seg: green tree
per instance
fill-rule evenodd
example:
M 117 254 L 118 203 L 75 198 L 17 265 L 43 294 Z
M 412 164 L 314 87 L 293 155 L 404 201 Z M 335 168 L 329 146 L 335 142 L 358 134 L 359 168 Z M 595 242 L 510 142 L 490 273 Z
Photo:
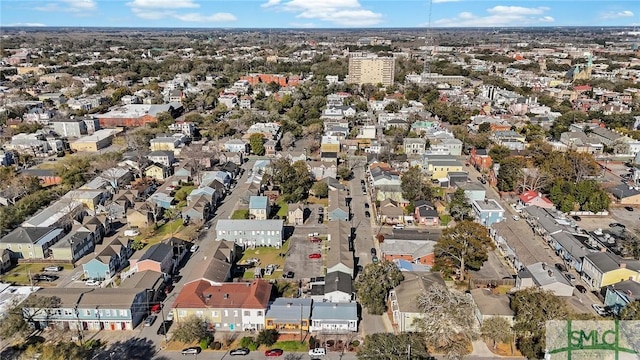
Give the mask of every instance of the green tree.
M 25 354 L 38 354 L 35 358 L 43 360 L 80 360 L 91 359 L 94 351 L 92 348 L 80 345 L 75 342 L 60 341 L 56 342 L 51 342 L 29 346 L 25 352 Z
M 545 341 L 545 330 L 546 322 L 552 320 L 564 320 L 570 314 L 566 304 L 563 300 L 552 293 L 534 288 L 529 288 L 515 292 L 511 300 L 511 307 L 515 314 L 515 323 L 513 328 L 517 338 L 516 342 L 519 349 L 525 357 L 532 359 L 540 359 L 544 357 Z
M 487 122 L 482 122 L 478 127 L 478 132 L 481 133 L 486 133 L 490 131 L 491 129 L 491 124 Z
M 409 358 L 413 360 L 425 360 L 430 359 L 429 353 L 423 337 L 417 333 L 403 333 L 399 334 L 385 333 L 375 333 L 366 336 L 357 354 L 357 358 L 363 360 L 404 360 Z
M 190 343 L 195 341 L 199 341 L 210 336 L 206 328 L 206 324 L 202 318 L 195 316 L 190 316 L 184 320 L 179 322 L 174 329 L 172 339 L 185 343 Z
M 394 263 L 386 261 L 376 264 L 372 263 L 365 266 L 360 276 L 356 279 L 355 286 L 361 305 L 368 310 L 369 314 L 379 315 L 383 314 L 386 309 L 386 301 L 389 291 L 398 285 L 403 279 L 403 275 Z
M 435 262 L 438 267 L 451 273 L 453 269 L 457 269 L 461 281 L 465 279 L 465 273 L 467 269 L 471 269 L 475 270 L 479 269 L 488 258 L 488 250 L 494 248 L 494 244 L 489 237 L 487 228 L 475 222 L 466 220 L 457 223 L 455 227 L 444 230 L 434 249 L 435 257 Z
M 422 169 L 418 166 L 413 166 L 404 173 L 401 178 L 401 187 L 404 199 L 410 201 L 430 199 L 432 195 L 431 188 L 423 176 Z
M 345 165 L 340 165 L 337 170 L 337 173 L 338 177 L 344 180 L 348 180 L 353 176 L 353 172 L 351 168 Z
M 511 152 L 511 150 L 507 147 L 500 145 L 494 145 L 496 146 L 492 146 L 488 153 L 494 163 L 500 163 L 506 158 L 510 156 Z
M 256 343 L 262 345 L 270 346 L 276 343 L 277 339 L 278 339 L 279 335 L 278 331 L 274 329 L 262 329 L 258 334 L 256 339 Z
M 255 133 L 251 135 L 250 134 L 249 141 L 250 147 L 253 154 L 260 156 L 264 154 L 265 150 L 264 143 L 264 138 L 263 134 L 259 133 Z
M 469 220 L 472 215 L 472 207 L 469 203 L 463 189 L 457 188 L 455 192 L 453 193 L 452 198 L 449 204 L 449 212 L 452 217 L 455 221 Z
M 633 301 L 628 304 L 623 308 L 622 309 L 620 313 L 620 319 L 623 320 L 640 320 L 640 301 L 635 300 L 637 301 Z
M 167 129 L 170 124 L 174 123 L 174 119 L 171 113 L 165 111 L 163 112 L 159 112 L 156 116 L 156 117 L 158 121 L 158 128 L 163 129 Z
M 481 327 L 481 333 L 484 338 L 492 340 L 494 345 L 494 349 L 496 348 L 498 343 L 507 343 L 512 341 L 513 337 L 513 331 L 509 322 L 505 318 L 499 317 L 492 317 L 483 321 Z
M 500 168 L 498 172 L 497 179 L 497 186 L 500 191 L 509 192 L 514 191 L 517 187 L 518 182 L 522 177 L 522 173 L 523 163 L 522 159 L 514 157 L 506 157 L 500 164 Z
M 279 186 L 285 200 L 292 202 L 296 202 L 306 198 L 313 184 L 313 177 L 307 166 L 306 161 L 297 161 L 292 164 L 286 159 L 282 158 L 274 161 L 270 164 L 270 170 L 263 178 L 263 183 L 272 183 Z
M 322 181 L 319 181 L 314 183 L 310 190 L 311 193 L 315 196 L 319 198 L 324 198 L 328 197 L 329 188 L 326 182 Z

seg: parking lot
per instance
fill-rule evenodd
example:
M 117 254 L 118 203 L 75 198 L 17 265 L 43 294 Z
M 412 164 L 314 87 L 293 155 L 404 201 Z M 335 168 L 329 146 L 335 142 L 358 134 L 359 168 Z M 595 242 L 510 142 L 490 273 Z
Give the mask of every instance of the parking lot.
M 326 236 L 326 228 L 323 226 L 311 228 L 306 226 L 300 226 L 295 229 L 294 234 L 289 238 L 290 243 L 283 271 L 283 275 L 292 270 L 295 279 L 307 278 L 324 276 L 324 272 L 325 256 L 326 252 L 324 248 Z M 323 241 L 318 243 L 314 243 L 310 241 L 308 235 L 312 233 L 316 233 L 322 237 Z M 321 254 L 320 259 L 309 259 L 309 254 Z

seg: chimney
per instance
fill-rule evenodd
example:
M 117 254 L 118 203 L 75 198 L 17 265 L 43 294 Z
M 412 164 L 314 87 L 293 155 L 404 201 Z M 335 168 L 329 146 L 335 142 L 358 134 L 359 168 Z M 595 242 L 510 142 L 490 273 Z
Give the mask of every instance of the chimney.
M 548 272 L 548 276 L 551 277 L 553 276 L 553 270 L 549 269 Z
M 547 264 L 543 262 L 542 265 L 542 269 L 545 270 L 546 270 L 546 268 Z

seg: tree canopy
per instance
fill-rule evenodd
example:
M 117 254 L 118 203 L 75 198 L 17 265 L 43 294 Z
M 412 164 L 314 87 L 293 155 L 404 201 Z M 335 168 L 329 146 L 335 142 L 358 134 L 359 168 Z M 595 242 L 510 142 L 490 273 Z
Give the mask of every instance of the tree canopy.
M 250 135 L 249 139 L 249 143 L 252 153 L 259 156 L 263 155 L 265 151 L 264 142 L 264 138 L 263 134 L 259 133 L 255 133 Z
M 386 309 L 386 301 L 389 291 L 399 284 L 403 279 L 403 275 L 395 264 L 387 261 L 376 264 L 369 264 L 365 266 L 360 276 L 356 279 L 355 286 L 361 305 L 368 310 L 370 314 L 379 315 L 383 314 Z
M 285 157 L 274 161 L 270 164 L 269 169 L 263 179 L 263 183 L 271 183 L 279 187 L 282 194 L 285 200 L 291 202 L 296 202 L 306 198 L 313 184 L 313 177 L 307 166 L 306 162 L 302 161 L 297 161 L 292 164 Z
M 385 333 L 375 333 L 366 336 L 357 354 L 357 358 L 363 360 L 404 360 L 408 358 L 415 360 L 428 360 L 430 357 L 423 337 L 417 333 L 403 333 L 399 334 Z
M 209 336 L 203 319 L 199 317 L 195 316 L 190 316 L 186 319 L 178 323 L 173 331 L 172 339 L 186 343 L 190 343 L 195 341 L 199 341 Z
M 471 269 L 475 270 L 479 269 L 488 258 L 488 250 L 494 248 L 494 244 L 489 237 L 487 228 L 475 222 L 466 220 L 457 223 L 455 227 L 445 229 L 434 248 L 435 258 L 435 263 L 437 267 L 446 273 L 452 274 L 457 270 L 460 280 L 464 280 L 466 270 Z
M 413 166 L 404 173 L 401 178 L 401 187 L 404 199 L 408 201 L 413 201 L 427 199 L 431 199 L 431 189 L 429 185 L 425 180 L 422 170 L 419 166 Z

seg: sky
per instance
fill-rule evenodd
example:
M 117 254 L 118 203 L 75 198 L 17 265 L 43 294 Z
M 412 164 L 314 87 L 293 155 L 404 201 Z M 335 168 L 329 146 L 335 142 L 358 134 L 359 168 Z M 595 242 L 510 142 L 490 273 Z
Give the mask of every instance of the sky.
M 348 28 L 371 27 L 440 27 L 582 26 L 640 26 L 640 0 L 557 0 L 547 1 L 525 0 L 498 1 L 492 0 L 252 0 L 0 0 L 0 26 L 128 27 L 207 28 Z

